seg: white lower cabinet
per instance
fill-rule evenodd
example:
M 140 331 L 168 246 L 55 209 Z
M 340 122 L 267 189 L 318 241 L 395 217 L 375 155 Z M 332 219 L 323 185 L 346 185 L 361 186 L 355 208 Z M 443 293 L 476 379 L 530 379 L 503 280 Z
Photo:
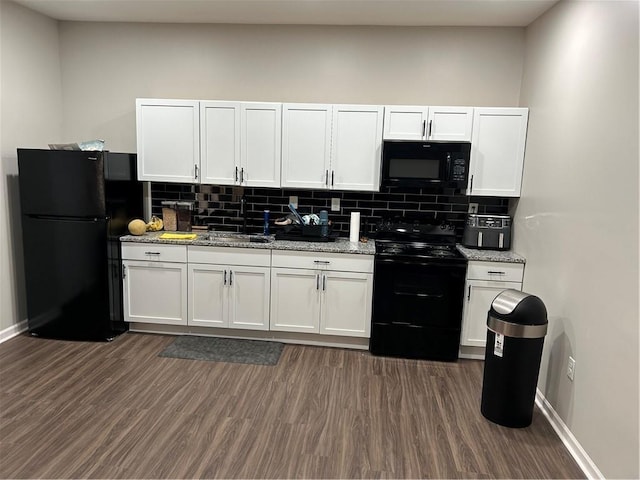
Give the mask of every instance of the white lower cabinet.
M 188 274 L 189 280 L 188 325 L 200 326 L 260 330 L 269 330 L 270 252 L 266 251 L 226 248 L 198 247 L 189 247 L 189 257 Z M 192 263 L 194 261 L 210 263 Z
M 344 336 L 369 337 L 370 333 L 373 272 L 373 258 L 360 255 L 339 255 L 312 254 L 304 252 L 274 252 L 272 260 L 271 281 L 271 316 L 270 329 L 276 331 L 315 333 Z M 299 268 L 313 264 L 315 268 Z M 361 271 L 345 271 L 349 269 Z
M 188 268 L 189 276 L 189 306 L 188 325 L 263 330 L 268 330 L 269 296 L 269 268 L 226 265 L 189 264 Z
M 337 254 L 285 251 L 273 252 L 261 249 L 134 243 L 123 243 L 124 293 L 125 318 L 128 322 L 254 330 L 268 330 L 368 338 L 370 333 L 373 280 L 373 255 Z
M 143 244 L 133 244 L 129 246 L 125 244 L 122 248 L 123 260 L 123 276 L 124 317 L 126 322 L 133 322 L 178 325 L 187 325 L 187 282 L 186 247 L 182 246 Z
M 366 273 L 326 271 L 322 275 L 322 298 L 320 324 L 320 334 L 366 337 L 370 336 L 372 294 L 372 273 Z
M 469 261 L 467 273 L 461 342 L 461 346 L 485 347 L 486 343 L 487 321 L 487 315 L 493 301 L 498 294 L 507 289 L 521 290 L 524 265 L 511 263 L 474 261 Z
M 310 333 L 319 333 L 320 305 L 321 300 L 319 288 L 322 273 L 314 270 L 293 269 L 285 268 L 272 268 L 271 275 L 271 319 L 270 326 L 271 330 Z

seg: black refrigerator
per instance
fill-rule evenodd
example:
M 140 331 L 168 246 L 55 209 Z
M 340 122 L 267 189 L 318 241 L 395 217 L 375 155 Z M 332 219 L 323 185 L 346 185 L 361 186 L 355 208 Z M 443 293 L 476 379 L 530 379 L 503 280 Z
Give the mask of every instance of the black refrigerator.
M 18 149 L 19 183 L 29 332 L 35 336 L 73 340 L 108 341 L 128 329 L 128 324 L 124 322 L 121 280 L 122 270 L 120 236 L 126 234 L 129 220 L 143 217 L 143 202 L 142 183 L 137 181 L 135 154 L 104 152 Z

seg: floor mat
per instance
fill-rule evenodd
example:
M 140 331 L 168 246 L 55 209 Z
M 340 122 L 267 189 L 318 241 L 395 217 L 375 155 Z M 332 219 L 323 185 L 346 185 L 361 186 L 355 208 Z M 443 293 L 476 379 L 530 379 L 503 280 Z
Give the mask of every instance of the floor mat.
M 162 357 L 235 363 L 266 365 L 276 365 L 280 357 L 284 344 L 278 342 L 197 336 L 179 336 L 164 350 L 158 355 Z

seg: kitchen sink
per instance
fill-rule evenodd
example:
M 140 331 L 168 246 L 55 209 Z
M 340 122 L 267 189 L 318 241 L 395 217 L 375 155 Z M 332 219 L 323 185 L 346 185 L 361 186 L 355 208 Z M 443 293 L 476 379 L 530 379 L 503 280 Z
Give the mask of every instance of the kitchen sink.
M 271 238 L 258 235 L 237 234 L 211 233 L 207 233 L 200 236 L 199 239 L 204 240 L 216 242 L 233 243 L 245 243 L 249 242 L 260 243 L 267 243 L 272 241 Z

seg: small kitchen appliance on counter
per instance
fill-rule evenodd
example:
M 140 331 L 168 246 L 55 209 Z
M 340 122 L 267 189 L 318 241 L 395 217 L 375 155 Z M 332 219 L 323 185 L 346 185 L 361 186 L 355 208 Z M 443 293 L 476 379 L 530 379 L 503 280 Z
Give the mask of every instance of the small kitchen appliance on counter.
M 371 354 L 409 358 L 454 361 L 458 359 L 467 260 L 456 248 L 455 227 L 451 224 L 403 219 L 383 222 L 377 226 L 375 243 L 373 307 L 370 347 Z
M 467 247 L 480 249 L 503 250 L 509 250 L 511 245 L 511 218 L 507 215 L 495 215 L 469 214 L 466 222 L 462 240 L 462 244 Z

